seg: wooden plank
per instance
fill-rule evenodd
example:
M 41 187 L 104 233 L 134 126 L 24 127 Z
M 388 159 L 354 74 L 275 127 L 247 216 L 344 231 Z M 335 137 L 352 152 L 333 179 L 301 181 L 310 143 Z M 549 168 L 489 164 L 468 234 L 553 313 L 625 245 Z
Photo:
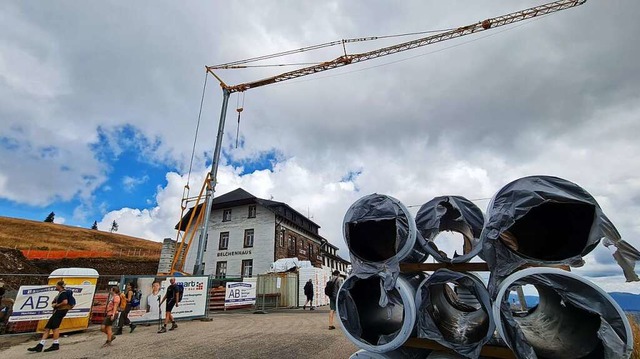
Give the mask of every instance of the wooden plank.
M 417 338 L 413 337 L 408 339 L 403 346 L 409 347 L 435 350 L 448 352 L 451 353 L 455 353 L 454 351 L 436 342 L 426 339 Z M 515 359 L 516 357 L 514 353 L 507 347 L 493 346 L 489 345 L 485 345 L 481 350 L 480 354 L 486 357 L 500 359 Z
M 447 263 L 400 263 L 400 271 L 405 272 L 435 271 L 442 268 L 451 269 L 449 270 L 466 272 L 471 271 L 489 271 L 487 263 L 481 262 L 476 262 L 472 263 L 457 263 L 453 264 Z

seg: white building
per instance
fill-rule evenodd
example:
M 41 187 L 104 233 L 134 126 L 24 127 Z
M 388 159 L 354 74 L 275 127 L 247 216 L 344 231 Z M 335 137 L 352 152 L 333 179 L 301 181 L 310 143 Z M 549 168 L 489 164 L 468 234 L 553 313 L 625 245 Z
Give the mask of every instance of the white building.
M 276 259 L 296 257 L 301 260 L 309 260 L 316 268 L 323 265 L 322 247 L 327 241 L 318 234 L 319 226 L 284 203 L 258 198 L 240 188 L 233 191 L 214 198 L 207 237 L 204 244 L 205 248 L 203 259 L 204 273 L 214 275 L 221 278 L 233 278 L 246 277 L 267 272 Z M 192 271 L 195 263 L 199 234 L 196 235 L 187 255 L 185 270 Z M 187 212 L 182 222 L 184 229 L 193 209 Z M 195 211 L 201 210 L 201 205 Z

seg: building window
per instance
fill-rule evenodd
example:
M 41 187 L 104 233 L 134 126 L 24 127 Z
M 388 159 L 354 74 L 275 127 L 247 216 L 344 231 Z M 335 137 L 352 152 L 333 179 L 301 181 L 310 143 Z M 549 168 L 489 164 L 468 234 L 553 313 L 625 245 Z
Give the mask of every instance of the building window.
M 223 212 L 223 217 L 222 221 L 224 222 L 231 221 L 231 209 L 225 209 Z
M 227 268 L 227 262 L 225 261 L 220 261 L 222 262 L 217 262 L 216 267 L 216 277 L 219 278 L 226 278 Z
M 248 218 L 255 218 L 256 216 L 256 206 L 254 205 L 250 205 L 248 208 Z
M 253 260 L 249 259 L 251 260 L 243 260 L 242 263 L 242 277 L 251 277 L 252 275 Z
M 245 248 L 249 247 L 253 247 L 254 243 L 254 229 L 247 229 L 245 230 L 244 239 L 244 246 Z
M 290 237 L 290 242 L 292 245 L 290 249 L 295 253 L 297 253 L 297 238 L 295 236 L 291 236 L 293 237 Z
M 229 232 L 222 232 L 220 233 L 219 244 L 219 250 L 226 250 L 228 249 L 229 237 Z
M 280 247 L 284 247 L 284 230 L 278 232 L 278 242 Z
M 311 259 L 312 259 L 313 253 L 313 246 L 310 244 L 308 244 L 308 258 Z

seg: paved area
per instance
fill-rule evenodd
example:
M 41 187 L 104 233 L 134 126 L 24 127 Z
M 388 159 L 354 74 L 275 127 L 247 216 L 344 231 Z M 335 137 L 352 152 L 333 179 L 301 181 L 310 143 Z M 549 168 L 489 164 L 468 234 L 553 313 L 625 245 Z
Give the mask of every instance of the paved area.
M 172 332 L 156 334 L 157 325 L 139 326 L 131 335 L 127 331 L 106 348 L 100 348 L 107 337 L 97 329 L 61 338 L 60 351 L 48 353 L 29 353 L 26 349 L 37 344 L 37 340 L 19 341 L 8 348 L 0 349 L 0 358 L 63 358 L 68 359 L 97 358 L 194 358 L 347 358 L 358 349 L 344 336 L 339 327 L 335 330 L 328 330 L 328 310 L 305 311 L 299 310 L 286 310 L 267 314 L 237 313 L 214 314 L 211 322 L 193 321 L 179 322 L 179 328 Z M 49 339 L 47 346 L 52 343 Z

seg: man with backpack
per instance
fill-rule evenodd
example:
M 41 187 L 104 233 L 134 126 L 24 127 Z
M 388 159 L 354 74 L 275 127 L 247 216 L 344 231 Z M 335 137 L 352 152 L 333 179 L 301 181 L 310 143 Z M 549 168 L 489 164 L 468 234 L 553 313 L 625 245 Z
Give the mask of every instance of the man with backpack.
M 165 294 L 160 303 L 160 306 L 166 300 L 165 322 L 162 327 L 157 333 L 165 333 L 167 330 L 166 326 L 170 322 L 173 324 L 169 330 L 177 329 L 178 327 L 171 313 L 174 307 L 178 307 L 178 304 L 181 300 L 183 291 L 182 286 L 175 284 L 175 278 L 170 278 L 170 284 L 167 289 Z
M 343 283 L 343 280 L 340 276 L 340 272 L 337 270 L 333 270 L 331 281 L 328 281 L 325 287 L 325 295 L 329 296 L 330 302 L 329 325 L 329 330 L 333 330 L 337 328 L 334 325 L 334 320 L 336 308 L 336 301 L 338 292 L 340 288 Z
M 35 352 L 42 352 L 50 331 L 52 331 L 54 342 L 50 347 L 44 350 L 44 352 L 59 350 L 59 328 L 62 321 L 70 309 L 72 309 L 75 304 L 75 300 L 73 297 L 71 290 L 66 290 L 64 281 L 61 280 L 57 282 L 56 287 L 58 294 L 52 302 L 53 313 L 45 326 L 45 332 L 43 333 L 41 341 L 34 347 L 28 349 L 28 351 Z
M 121 307 L 125 307 L 121 312 L 120 317 L 115 335 L 121 335 L 124 325 L 129 325 L 131 334 L 135 329 L 136 325 L 131 322 L 128 317 L 129 313 L 133 307 L 132 303 L 134 298 L 135 293 L 133 289 L 133 284 L 129 282 L 126 286 L 125 292 L 121 294 Z

